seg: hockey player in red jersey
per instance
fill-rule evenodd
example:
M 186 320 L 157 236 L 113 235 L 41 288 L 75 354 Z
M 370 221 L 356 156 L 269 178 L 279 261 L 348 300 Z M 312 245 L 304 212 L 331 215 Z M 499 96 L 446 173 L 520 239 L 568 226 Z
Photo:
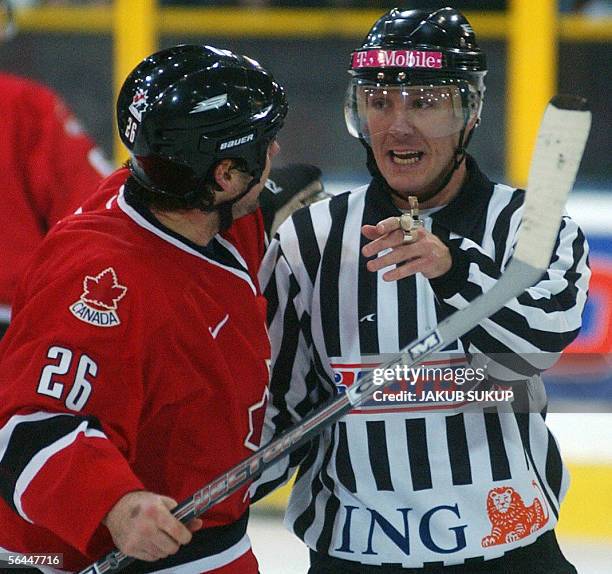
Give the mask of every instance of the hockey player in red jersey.
M 263 301 L 256 277 L 264 246 L 263 221 L 256 203 L 278 148 L 275 138 L 287 111 L 284 90 L 254 60 L 211 47 L 187 45 L 163 50 L 142 61 L 124 83 L 117 104 L 119 132 L 130 153 L 129 168 L 115 172 L 77 214 L 64 218 L 49 234 L 22 278 L 15 301 L 13 319 L 0 348 L 0 553 L 52 552 L 64 554 L 63 571 L 78 570 L 116 546 L 128 555 L 156 564 L 136 563 L 135 571 L 257 573 L 257 564 L 246 533 L 248 498 L 241 490 L 204 516 L 184 527 L 168 510 L 200 486 L 257 449 L 267 389 L 269 350 Z
M 63 216 L 75 210 L 112 169 L 92 140 L 84 132 L 79 123 L 57 95 L 47 87 L 21 77 L 0 73 L 0 88 L 3 110 L 3 134 L 0 140 L 0 262 L 0 337 L 4 331 L 10 319 L 10 306 L 18 278 L 33 250 L 37 248 L 50 227 Z M 9 3 L 5 0 L 0 0 L 0 40 L 10 36 L 14 30 Z

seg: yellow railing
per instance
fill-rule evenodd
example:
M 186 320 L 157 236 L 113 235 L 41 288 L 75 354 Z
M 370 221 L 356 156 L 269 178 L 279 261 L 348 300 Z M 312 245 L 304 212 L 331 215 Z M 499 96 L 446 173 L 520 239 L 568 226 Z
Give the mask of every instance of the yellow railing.
M 548 102 L 556 91 L 557 75 L 557 30 L 554 24 L 557 9 L 556 0 L 539 0 L 535 2 L 520 0 L 510 0 L 508 16 L 507 66 L 506 163 L 507 178 L 516 185 L 525 185 L 540 119 Z
M 158 34 L 183 36 L 273 38 L 362 38 L 382 11 L 372 10 L 316 8 L 158 8 L 156 0 L 115 0 L 113 7 L 41 7 L 21 10 L 17 14 L 17 24 L 23 31 L 61 33 L 113 33 L 115 37 L 115 55 L 114 76 L 117 87 L 137 61 L 155 49 Z M 597 20 L 571 15 L 556 16 L 556 0 L 509 0 L 509 9 L 502 13 L 466 13 L 478 37 L 483 39 L 504 40 L 508 41 L 508 107 L 506 131 L 506 170 L 511 183 L 524 186 L 538 124 L 546 103 L 556 90 L 556 58 L 558 41 L 585 42 L 612 42 L 612 19 Z M 116 158 L 124 158 L 124 151 L 116 139 Z
M 329 37 L 359 38 L 365 34 L 382 10 L 361 9 L 295 8 L 207 8 L 158 8 L 155 14 L 155 23 L 160 33 L 171 35 L 189 34 L 216 37 L 255 37 L 288 38 Z M 20 30 L 34 32 L 73 33 L 111 33 L 113 29 L 113 9 L 109 6 L 84 6 L 62 7 L 45 6 L 19 10 L 16 17 Z M 612 42 L 612 19 L 594 19 L 573 15 L 561 15 L 558 30 L 560 39 L 578 42 Z M 495 13 L 465 12 L 480 39 L 507 39 L 509 28 L 509 14 Z M 532 28 L 525 31 L 532 38 L 539 30 Z M 135 21 L 138 17 L 138 10 L 129 9 Z M 149 0 L 146 4 L 153 5 Z
M 145 57 L 155 51 L 157 44 L 157 24 L 158 20 L 155 3 L 150 0 L 115 0 L 113 17 L 114 29 L 114 64 L 113 71 L 115 102 L 119 91 L 124 80 L 134 67 Z M 127 158 L 127 152 L 120 139 L 118 132 L 114 128 L 114 157 L 117 163 L 123 163 Z

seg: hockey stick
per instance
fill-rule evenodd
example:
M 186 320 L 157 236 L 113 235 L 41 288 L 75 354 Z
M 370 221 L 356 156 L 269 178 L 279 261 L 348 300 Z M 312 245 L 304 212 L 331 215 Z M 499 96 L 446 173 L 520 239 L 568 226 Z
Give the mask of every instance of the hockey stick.
M 432 353 L 446 346 L 471 330 L 539 280 L 548 266 L 559 229 L 562 214 L 567 196 L 573 185 L 590 129 L 591 117 L 584 99 L 573 96 L 555 96 L 547 107 L 540 128 L 531 164 L 522 221 L 513 258 L 505 271 L 493 287 L 465 308 L 453 314 L 424 336 L 412 342 L 393 359 L 379 367 L 386 370 L 400 365 L 412 368 Z M 183 523 L 199 516 L 244 486 L 255 477 L 335 422 L 385 385 L 375 384 L 371 371 L 356 382 L 343 394 L 324 407 L 316 411 L 258 451 L 197 491 L 173 510 L 174 515 Z M 102 574 L 117 572 L 135 559 L 116 550 L 78 574 Z

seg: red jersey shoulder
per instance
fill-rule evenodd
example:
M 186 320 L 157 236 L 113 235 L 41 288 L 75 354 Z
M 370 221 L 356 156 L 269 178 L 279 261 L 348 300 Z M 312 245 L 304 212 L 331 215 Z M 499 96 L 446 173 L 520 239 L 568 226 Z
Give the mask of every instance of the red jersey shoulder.
M 22 279 L 15 302 L 15 312 L 26 306 L 33 306 L 35 301 L 43 301 L 48 307 L 47 314 L 68 313 L 79 321 L 97 327 L 115 327 L 121 325 L 128 308 L 141 307 L 139 291 L 145 291 L 150 280 L 151 257 L 145 261 L 140 255 L 147 245 L 145 239 L 134 231 L 134 227 L 116 205 L 121 174 L 116 174 L 108 179 L 87 203 L 89 207 L 61 220 L 47 236 L 40 248 L 34 255 Z
M 62 126 L 67 133 L 75 137 L 84 137 L 93 148 L 93 142 L 90 142 L 81 125 L 66 105 L 62 98 L 50 88 L 30 79 L 6 74 L 0 74 L 0 87 L 6 102 L 10 102 L 10 108 L 13 115 L 20 110 L 15 119 L 20 122 L 29 121 L 35 123 L 53 121 Z
M 77 215 L 84 213 L 91 212 L 101 209 L 109 209 L 116 206 L 116 201 L 119 195 L 120 190 L 129 175 L 129 170 L 126 168 L 120 168 L 114 171 L 101 181 L 96 190 L 80 207 L 77 211 Z
M 23 288 L 19 290 L 14 303 L 16 319 L 24 309 L 42 316 L 51 322 L 55 321 L 64 325 L 69 329 L 84 324 L 99 328 L 119 327 L 128 317 L 133 322 L 142 305 L 138 293 L 142 280 L 133 272 L 129 260 L 108 249 L 103 249 L 96 253 L 90 252 L 91 257 L 66 257 L 62 260 L 44 255 L 29 267 L 24 277 Z
M 95 274 L 86 274 L 83 279 L 83 290 L 78 299 L 69 308 L 70 312 L 78 319 L 88 324 L 100 327 L 111 327 L 119 325 L 121 321 L 118 313 L 119 303 L 125 296 L 128 290 L 127 286 L 123 285 L 119 282 L 115 268 L 110 266 Z
M 84 130 L 80 122 L 64 102 L 62 97 L 49 88 L 26 78 L 0 74 L 0 86 L 2 90 L 5 108 L 11 110 L 6 119 L 9 124 L 5 127 L 11 147 L 21 149 L 23 167 L 19 176 L 27 187 L 30 209 L 35 210 L 37 219 L 44 223 L 44 228 L 48 229 L 66 214 L 72 212 L 96 189 L 103 177 L 112 170 L 111 165 Z
M 244 287 L 243 280 L 236 279 L 223 269 L 181 249 L 135 222 L 118 206 L 120 190 L 129 172 L 122 168 L 105 180 L 97 192 L 77 213 L 64 218 L 48 235 L 29 268 L 16 302 L 18 308 L 26 304 L 28 299 L 44 291 L 57 307 L 70 312 L 73 318 L 95 327 L 113 328 L 123 325 L 125 314 L 146 320 L 163 322 L 165 317 L 174 317 L 176 307 L 191 309 L 201 320 L 218 296 L 218 282 L 235 279 L 238 287 Z M 256 276 L 262 252 L 260 241 L 261 221 L 256 213 L 237 221 L 227 238 L 233 243 L 246 261 L 252 278 Z M 212 313 L 210 319 L 216 324 L 225 314 Z M 210 305 L 202 305 L 202 299 L 210 301 Z
M 21 101 L 25 103 L 30 103 L 30 101 L 38 102 L 42 105 L 48 105 L 58 98 L 51 89 L 33 80 L 19 76 L 17 76 L 7 73 L 0 73 L 0 87 L 2 88 L 3 94 L 6 100 Z

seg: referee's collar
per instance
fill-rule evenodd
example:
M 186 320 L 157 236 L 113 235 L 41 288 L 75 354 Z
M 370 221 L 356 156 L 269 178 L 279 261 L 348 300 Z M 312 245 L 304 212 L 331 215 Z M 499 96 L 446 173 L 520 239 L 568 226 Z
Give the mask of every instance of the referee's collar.
M 494 184 L 482 173 L 473 157 L 466 155 L 467 177 L 459 192 L 447 206 L 432 214 L 432 220 L 442 227 L 462 237 L 473 238 L 482 221 L 488 205 L 489 200 L 493 192 Z M 378 205 L 381 210 L 381 219 L 393 215 L 401 215 L 400 210 L 393 204 L 390 194 L 385 191 L 381 181 L 376 178 L 371 182 L 368 192 Z

